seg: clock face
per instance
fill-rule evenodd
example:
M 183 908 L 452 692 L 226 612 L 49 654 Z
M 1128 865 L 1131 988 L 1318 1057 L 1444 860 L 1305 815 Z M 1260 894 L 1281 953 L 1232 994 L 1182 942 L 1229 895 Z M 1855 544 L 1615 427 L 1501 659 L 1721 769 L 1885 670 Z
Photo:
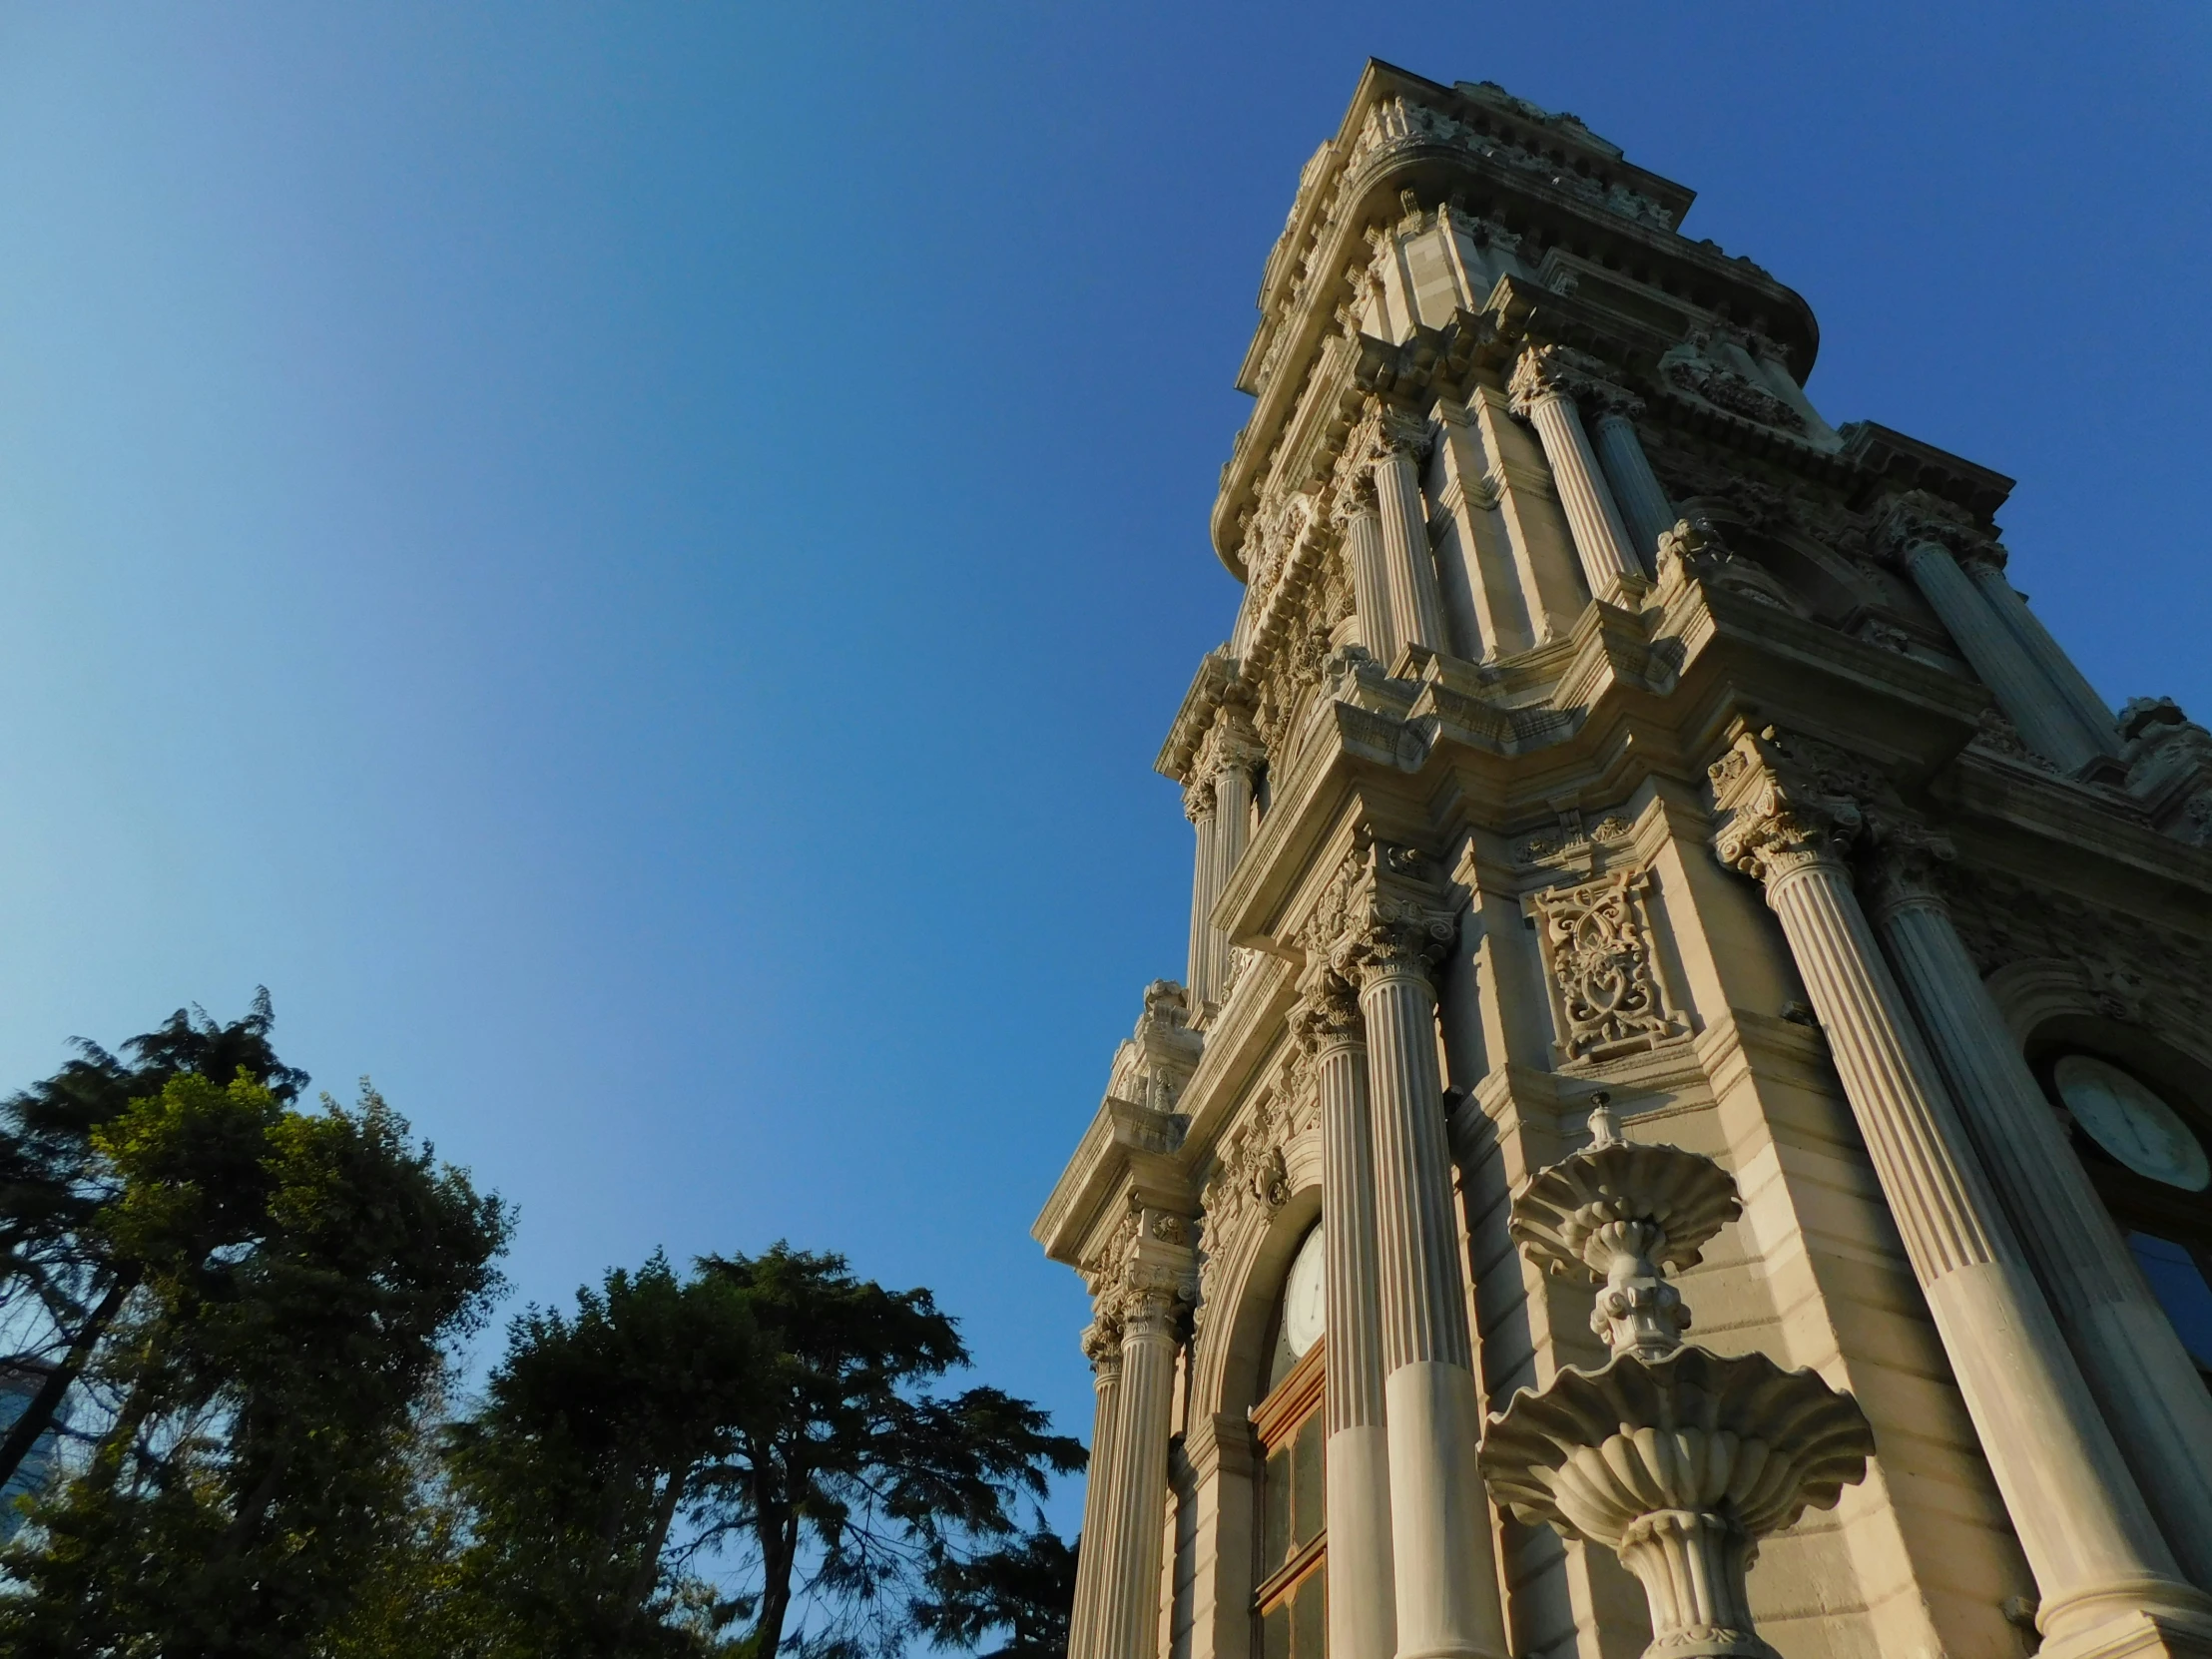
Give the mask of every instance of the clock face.
M 1323 1228 L 1318 1224 L 1305 1239 L 1289 1271 L 1284 1294 L 1283 1339 L 1294 1359 L 1305 1357 L 1325 1332 L 1325 1285 Z
M 2176 1112 L 2142 1082 L 2116 1066 L 2088 1056 L 2072 1055 L 2059 1060 L 2052 1073 L 2061 1097 L 2078 1124 L 2102 1149 L 2137 1174 L 2186 1191 L 2202 1191 L 2212 1184 L 2212 1164 L 2198 1138 Z

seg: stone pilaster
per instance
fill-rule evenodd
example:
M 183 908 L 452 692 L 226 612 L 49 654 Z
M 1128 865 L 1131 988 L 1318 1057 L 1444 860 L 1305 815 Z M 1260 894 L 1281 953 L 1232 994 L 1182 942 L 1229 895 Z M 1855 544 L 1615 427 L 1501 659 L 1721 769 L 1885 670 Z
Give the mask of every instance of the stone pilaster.
M 1217 801 L 1213 780 L 1196 770 L 1184 790 L 1184 810 L 1195 830 L 1192 900 L 1186 981 L 1190 989 L 1194 1015 L 1203 1009 L 1213 974 L 1214 931 L 1210 919 L 1214 901 L 1220 890 L 1218 873 Z
M 1295 1019 L 1300 1040 L 1313 1058 L 1319 1095 L 1325 1260 L 1327 1488 L 1329 1652 L 1345 1659 L 1390 1659 L 1395 1650 L 1394 1587 L 1391 1544 L 1388 1445 L 1384 1423 L 1383 1371 L 1378 1279 L 1376 1193 L 1366 1038 L 1359 1002 L 1349 986 L 1324 968 L 1311 981 Z
M 2103 753 L 2009 626 L 1960 567 L 1958 555 L 1979 548 L 1980 542 L 1966 527 L 1917 504 L 1905 503 L 1893 510 L 1883 527 L 1883 536 L 1900 566 L 1907 572 L 2027 744 L 2069 773 L 2077 771 Z
M 2212 1600 L 2184 1584 L 2001 1211 L 1855 893 L 1845 853 L 1867 824 L 1862 800 L 1880 789 L 1850 758 L 1770 731 L 1743 735 L 1711 772 L 1721 823 L 1714 842 L 1723 862 L 1763 881 L 1829 1043 L 1832 1057 L 1994 1478 L 2039 1586 L 2043 1653 L 2051 1659 L 2138 1644 L 2153 1651 L 2175 1630 L 2191 1641 L 2212 1640 Z
M 1383 536 L 1373 476 L 1360 476 L 1349 481 L 1342 511 L 1346 557 L 1354 586 L 1354 602 L 1363 645 L 1386 671 L 1394 665 L 1402 642 L 1392 615 Z
M 1425 447 L 1424 427 L 1413 418 L 1386 412 L 1379 419 L 1375 439 L 1374 479 L 1378 498 L 1390 612 L 1398 651 L 1411 644 L 1442 653 L 1450 648 L 1419 479 L 1419 457 Z M 1395 668 L 1395 652 L 1383 662 L 1385 669 Z
M 1631 538 L 1639 566 L 1647 573 L 1655 572 L 1657 539 L 1673 527 L 1677 517 L 1650 465 L 1633 420 L 1643 407 L 1640 399 L 1616 387 L 1605 387 L 1591 396 L 1596 409 L 1592 432 L 1596 455 Z
M 1367 1039 L 1376 1178 L 1376 1222 L 1397 1646 L 1399 1659 L 1501 1659 L 1507 1649 L 1491 1547 L 1489 1507 L 1476 1461 L 1481 1422 L 1466 1315 L 1465 1285 L 1437 1063 L 1431 966 L 1453 937 L 1455 918 L 1420 854 L 1377 841 L 1364 846 L 1350 865 L 1343 926 L 1329 952 L 1332 969 L 1358 983 Z
M 1074 1605 L 1071 1616 L 1069 1659 L 1102 1659 L 1099 1613 L 1109 1537 L 1117 1527 L 1110 1509 L 1111 1473 L 1117 1465 L 1121 1407 L 1122 1336 L 1118 1317 L 1108 1317 L 1085 1329 L 1082 1348 L 1094 1371 L 1095 1406 Z
M 1936 866 L 1951 854 L 1947 843 L 1906 824 L 1880 834 L 1874 886 L 1875 921 L 1962 1117 L 2137 1483 L 2152 1502 L 2180 1565 L 2199 1586 L 2212 1587 L 2212 1401 L 2170 1323 L 2151 1294 L 1973 966 L 1937 884 Z
M 1509 387 L 1514 412 L 1529 421 L 1537 431 L 1592 597 L 1621 604 L 1624 578 L 1641 579 L 1641 570 L 1612 494 L 1599 470 L 1577 407 L 1575 392 L 1591 380 L 1579 356 L 1558 346 L 1529 347 L 1518 360 Z

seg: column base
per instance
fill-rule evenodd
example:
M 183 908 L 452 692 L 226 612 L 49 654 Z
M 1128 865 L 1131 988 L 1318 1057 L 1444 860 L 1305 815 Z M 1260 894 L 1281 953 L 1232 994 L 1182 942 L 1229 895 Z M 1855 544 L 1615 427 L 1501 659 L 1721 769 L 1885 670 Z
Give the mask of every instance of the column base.
M 2212 1597 L 2164 1579 L 2114 1586 L 2072 1598 L 2042 1611 L 2037 1620 L 2046 1633 L 2036 1659 L 2212 1659 Z

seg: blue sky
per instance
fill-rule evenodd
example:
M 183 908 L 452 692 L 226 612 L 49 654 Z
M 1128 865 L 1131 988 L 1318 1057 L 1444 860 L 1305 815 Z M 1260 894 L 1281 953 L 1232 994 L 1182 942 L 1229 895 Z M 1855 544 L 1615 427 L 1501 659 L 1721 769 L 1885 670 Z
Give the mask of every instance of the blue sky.
M 846 1251 L 864 1274 L 937 1289 L 993 1379 L 1088 1428 L 1079 1287 L 1026 1234 L 1152 978 L 1182 972 L 1189 830 L 1150 761 L 1198 656 L 1227 633 L 1235 589 L 1206 546 L 1206 511 L 1245 400 L 1230 385 L 1300 164 L 1335 127 L 1369 53 L 1437 79 L 1489 78 L 1590 126 L 1702 195 L 1686 229 L 1756 259 L 1810 297 L 1825 331 L 1811 393 L 1832 421 L 1874 417 L 2021 478 L 2005 523 L 2015 577 L 2110 698 L 2160 691 L 2211 717 L 2206 436 L 2212 25 L 2196 6 L 1336 6 L 16 5 L 0 24 L 0 1084 L 44 1074 L 73 1033 L 117 1041 L 192 999 L 227 1017 L 269 984 L 283 1054 L 341 1094 L 367 1072 L 424 1134 L 518 1204 L 517 1295 L 559 1299 L 608 1264 L 794 1242 Z

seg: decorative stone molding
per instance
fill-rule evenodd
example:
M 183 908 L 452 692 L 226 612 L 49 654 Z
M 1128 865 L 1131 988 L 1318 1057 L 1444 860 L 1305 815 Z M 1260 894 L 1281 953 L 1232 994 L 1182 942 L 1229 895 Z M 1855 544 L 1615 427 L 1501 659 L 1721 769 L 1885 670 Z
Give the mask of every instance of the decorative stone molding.
M 2142 803 L 2162 830 L 2193 846 L 2212 846 L 2212 732 L 2188 719 L 2172 698 L 2136 698 L 2124 706 L 2118 722 L 2128 793 Z
M 2013 765 L 2025 767 L 2048 776 L 2058 776 L 2058 769 L 2051 761 L 2028 748 L 2013 723 L 2000 711 L 1992 707 L 1983 710 L 1978 719 L 1976 734 L 1968 747 L 1983 754 L 1999 757 Z
M 1657 572 L 1663 602 L 1692 580 L 1738 593 L 1752 601 L 1794 614 L 1802 614 L 1801 606 L 1782 584 L 1754 560 L 1736 555 L 1710 515 L 1695 511 L 1659 536 L 1657 544 Z
M 1977 970 L 1986 977 L 2015 964 L 2036 961 L 2061 962 L 2080 984 L 2084 998 L 2106 1017 L 2125 1024 L 2152 1024 L 2177 1029 L 2212 1028 L 2212 968 L 2199 944 L 2183 932 L 2098 907 L 2043 884 L 2031 885 L 1992 870 L 1955 870 L 1946 889 L 1952 919 Z
M 1734 416 L 1797 436 L 1805 435 L 1808 428 L 1804 417 L 1795 407 L 1734 369 L 1700 355 L 1680 356 L 1664 364 L 1662 372 L 1671 389 Z
M 1585 827 L 1578 811 L 1561 812 L 1559 827 L 1525 836 L 1514 843 L 1511 856 L 1517 865 L 1528 865 L 1589 849 L 1595 845 L 1624 843 L 1634 830 L 1633 822 L 1618 814 L 1610 814 Z
M 1568 1063 L 1607 1060 L 1647 1050 L 1688 1031 L 1686 1019 L 1671 1006 L 1655 968 L 1647 903 L 1652 878 L 1648 870 L 1623 871 L 1572 886 L 1539 890 L 1525 900 L 1535 915 L 1559 1033 L 1555 1043 Z

